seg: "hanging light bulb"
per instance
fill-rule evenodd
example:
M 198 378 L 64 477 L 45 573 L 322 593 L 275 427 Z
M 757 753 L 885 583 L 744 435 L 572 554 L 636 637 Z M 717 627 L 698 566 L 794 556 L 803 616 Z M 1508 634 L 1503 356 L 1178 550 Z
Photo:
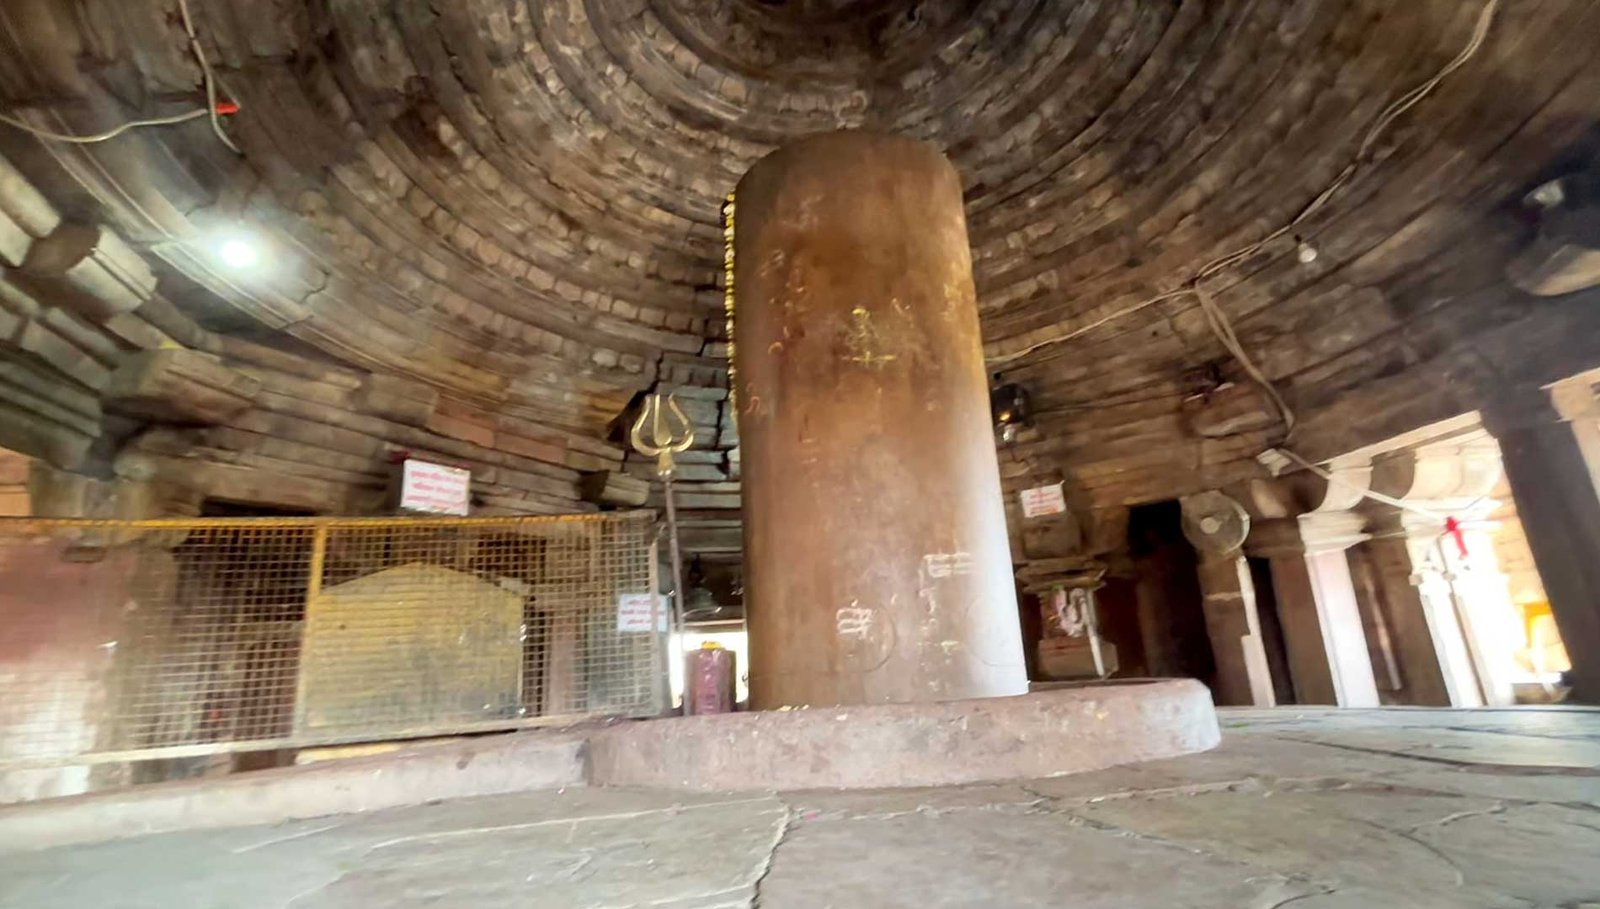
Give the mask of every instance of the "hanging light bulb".
M 1297 248 L 1296 255 L 1299 262 L 1304 265 L 1308 265 L 1316 261 L 1319 255 L 1317 248 L 1302 238 L 1297 238 Z

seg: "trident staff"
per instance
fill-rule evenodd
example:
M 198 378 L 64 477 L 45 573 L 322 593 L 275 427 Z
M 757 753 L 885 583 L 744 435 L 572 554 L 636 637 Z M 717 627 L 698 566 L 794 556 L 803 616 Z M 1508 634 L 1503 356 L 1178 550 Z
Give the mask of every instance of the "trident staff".
M 681 573 L 681 560 L 673 488 L 674 454 L 688 449 L 694 441 L 694 426 L 671 395 L 653 394 L 647 397 L 631 430 L 630 437 L 634 447 L 639 453 L 657 458 L 657 472 L 663 483 L 669 538 L 669 547 L 674 588 L 673 630 L 681 632 L 684 606 L 684 591 Z M 647 423 L 649 427 L 649 437 L 644 436 Z

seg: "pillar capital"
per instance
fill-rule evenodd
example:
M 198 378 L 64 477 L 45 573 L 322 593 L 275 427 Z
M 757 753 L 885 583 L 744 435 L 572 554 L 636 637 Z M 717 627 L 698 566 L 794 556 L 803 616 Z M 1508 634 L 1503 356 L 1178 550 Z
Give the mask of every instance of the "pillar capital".
M 1410 539 L 1429 542 L 1441 532 L 1447 516 L 1468 524 L 1480 524 L 1494 509 L 1498 502 L 1488 497 L 1502 476 L 1498 446 L 1486 433 L 1478 430 L 1467 437 L 1379 455 L 1373 462 L 1373 491 L 1404 501 L 1414 507 L 1409 509 L 1374 500 L 1364 501 L 1359 510 L 1368 518 L 1366 530 L 1376 539 Z
M 1327 512 L 1313 512 L 1299 517 L 1300 534 L 1305 551 L 1309 554 L 1340 552 L 1367 539 L 1364 517 L 1354 511 L 1343 510 Z
M 1251 555 L 1265 557 L 1311 555 L 1343 551 L 1369 538 L 1366 529 L 1367 519 L 1356 512 L 1342 510 L 1325 512 L 1313 512 L 1294 517 L 1254 522 L 1245 549 Z
M 1559 423 L 1568 423 L 1583 420 L 1600 420 L 1600 398 L 1596 394 L 1596 377 L 1590 373 L 1547 386 L 1520 385 L 1500 390 L 1480 410 L 1484 426 L 1497 440 L 1512 432 Z
M 1549 389 L 1552 408 L 1563 421 L 1569 422 L 1586 419 L 1591 420 L 1600 419 L 1600 396 L 1597 397 L 1595 383 L 1585 378 L 1558 383 Z
M 1487 495 L 1502 477 L 1499 448 L 1487 433 L 1477 430 L 1463 437 L 1380 455 L 1373 460 L 1371 490 L 1387 496 L 1407 500 L 1422 500 L 1443 506 L 1464 505 Z

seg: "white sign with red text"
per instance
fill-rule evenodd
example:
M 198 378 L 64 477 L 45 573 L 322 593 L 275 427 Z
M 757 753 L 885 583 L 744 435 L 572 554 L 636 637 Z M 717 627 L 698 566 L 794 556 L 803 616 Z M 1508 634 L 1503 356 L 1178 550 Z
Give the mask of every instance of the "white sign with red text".
M 402 484 L 399 507 L 403 510 L 433 514 L 465 516 L 469 514 L 471 474 L 469 470 L 407 458 L 403 463 Z
M 1019 495 L 1024 517 L 1031 518 L 1063 513 L 1067 510 L 1061 483 L 1057 483 L 1023 490 Z
M 648 593 L 625 593 L 618 596 L 617 631 L 627 633 L 650 632 L 653 628 L 658 631 L 667 631 L 667 613 L 661 598 Z

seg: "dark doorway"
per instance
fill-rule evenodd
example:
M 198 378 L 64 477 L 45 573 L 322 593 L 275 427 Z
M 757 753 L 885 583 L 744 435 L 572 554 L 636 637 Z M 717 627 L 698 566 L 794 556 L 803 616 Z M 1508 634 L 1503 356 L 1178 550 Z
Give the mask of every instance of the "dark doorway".
M 1147 666 L 1140 623 L 1136 579 L 1127 575 L 1137 570 L 1125 567 L 1120 574 L 1110 574 L 1097 594 L 1099 626 L 1102 636 L 1115 647 L 1119 668 L 1111 677 L 1118 678 L 1148 677 L 1153 674 Z
M 1265 558 L 1251 557 L 1247 560 L 1254 589 L 1262 641 L 1276 703 L 1282 705 L 1297 703 L 1289 673 L 1287 653 L 1277 605 L 1269 561 Z
M 1215 661 L 1206 626 L 1195 551 L 1182 534 L 1180 503 L 1171 500 L 1137 507 L 1131 510 L 1129 528 L 1129 552 L 1134 568 L 1140 632 L 1147 669 L 1152 676 L 1197 678 L 1209 686 L 1215 683 Z
M 201 504 L 200 517 L 305 517 L 314 516 L 314 512 L 301 509 L 292 509 L 212 498 L 207 498 Z

